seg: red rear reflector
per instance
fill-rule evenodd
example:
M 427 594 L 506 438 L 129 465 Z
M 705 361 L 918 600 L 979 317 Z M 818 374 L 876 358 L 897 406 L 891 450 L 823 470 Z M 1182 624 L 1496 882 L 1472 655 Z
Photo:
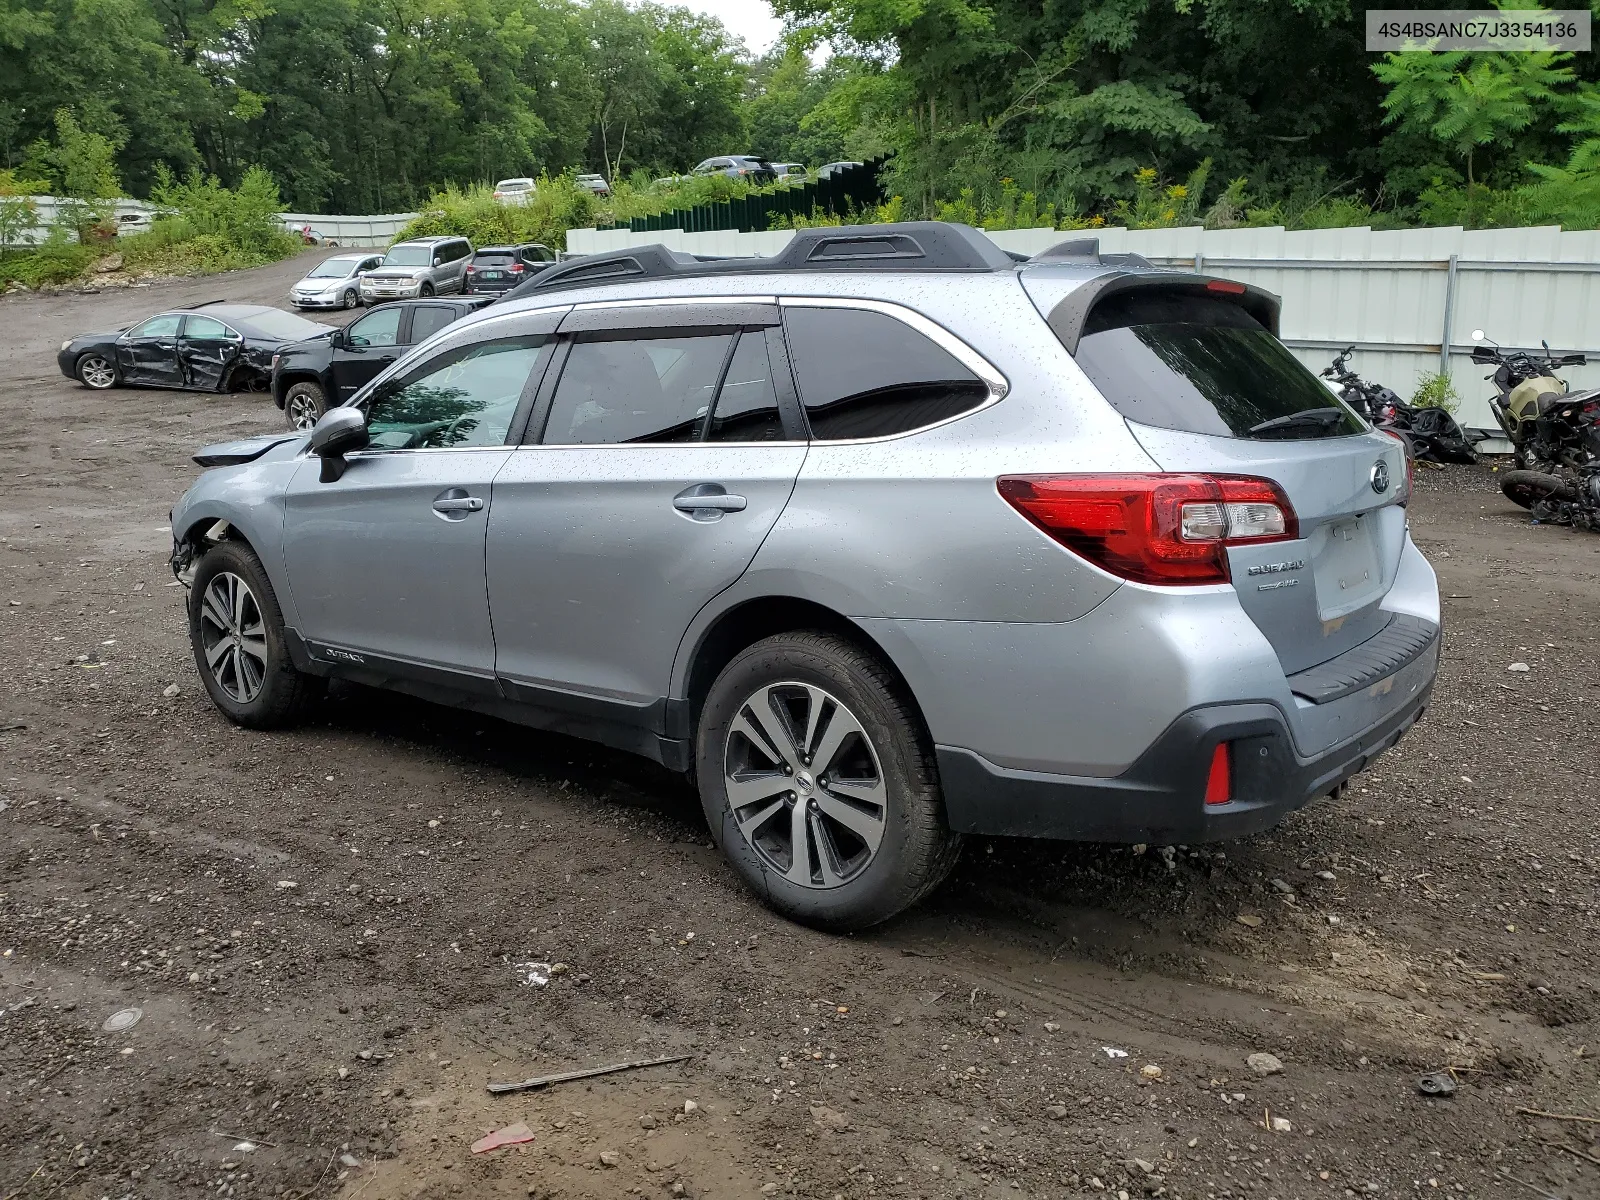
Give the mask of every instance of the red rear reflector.
M 1273 481 L 1253 477 L 1174 474 L 1011 476 L 997 480 L 998 492 L 1024 516 L 1051 537 L 1108 572 L 1136 582 L 1163 585 L 1197 585 L 1229 582 L 1226 547 L 1298 539 L 1297 519 L 1286 496 Z
M 1246 289 L 1244 285 L 1236 282 L 1224 280 L 1210 280 L 1206 285 L 1207 290 L 1214 292 L 1241 295 L 1245 293 Z
M 1226 804 L 1232 799 L 1231 778 L 1231 756 L 1229 743 L 1223 742 L 1215 747 L 1208 773 L 1205 796 L 1205 804 L 1210 805 Z
M 513 263 L 509 268 L 512 273 L 519 273 L 525 270 L 524 264 L 520 263 Z

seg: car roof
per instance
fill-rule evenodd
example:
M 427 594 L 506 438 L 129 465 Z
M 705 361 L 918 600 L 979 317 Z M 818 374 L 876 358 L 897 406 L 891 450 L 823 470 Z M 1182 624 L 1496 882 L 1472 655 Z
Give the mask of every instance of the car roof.
M 502 180 L 496 183 L 495 187 L 502 187 L 513 184 L 521 184 L 532 185 L 535 181 L 529 177 L 514 177 Z
M 402 242 L 396 242 L 388 248 L 392 249 L 400 245 L 430 245 L 446 241 L 467 240 L 463 235 L 431 235 L 408 239 Z

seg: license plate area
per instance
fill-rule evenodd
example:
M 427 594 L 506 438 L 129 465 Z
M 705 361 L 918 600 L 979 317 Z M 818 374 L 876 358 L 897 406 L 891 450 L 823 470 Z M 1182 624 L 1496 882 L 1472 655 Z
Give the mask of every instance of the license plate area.
M 1313 533 L 1311 549 L 1319 615 L 1323 621 L 1334 619 L 1367 605 L 1381 595 L 1382 575 L 1370 517 L 1360 516 L 1326 523 Z
M 497 271 L 484 271 L 479 273 L 479 278 L 491 281 L 498 281 L 503 277 L 501 272 Z

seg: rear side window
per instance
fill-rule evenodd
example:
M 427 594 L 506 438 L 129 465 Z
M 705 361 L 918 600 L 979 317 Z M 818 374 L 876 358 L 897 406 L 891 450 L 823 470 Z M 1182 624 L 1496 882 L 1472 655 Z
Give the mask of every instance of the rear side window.
M 456 318 L 456 313 L 452 308 L 441 305 L 426 305 L 415 307 L 412 314 L 411 343 L 418 344 L 453 322 Z
M 699 439 L 734 337 L 731 332 L 696 336 L 584 340 L 573 344 L 554 397 L 542 442 L 555 445 L 689 442 Z
M 976 409 L 988 399 L 989 387 L 947 351 L 893 316 L 871 310 L 793 307 L 785 309 L 785 327 L 796 378 L 814 439 L 825 441 L 890 436 L 922 428 Z
M 1243 308 L 1222 299 L 1151 289 L 1138 289 L 1111 295 L 1089 312 L 1075 360 L 1116 411 L 1131 421 L 1157 427 L 1218 436 L 1277 440 L 1334 437 L 1360 433 L 1366 427 L 1274 336 Z
M 747 330 L 739 335 L 739 340 L 721 388 L 705 440 L 716 442 L 782 441 L 785 437 L 772 376 L 764 332 Z

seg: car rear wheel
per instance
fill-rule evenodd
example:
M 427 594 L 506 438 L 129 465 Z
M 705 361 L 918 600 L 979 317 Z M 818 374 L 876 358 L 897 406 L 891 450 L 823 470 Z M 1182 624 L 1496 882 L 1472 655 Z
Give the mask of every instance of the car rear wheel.
M 291 386 L 285 396 L 284 410 L 288 427 L 297 432 L 306 432 L 312 429 L 326 410 L 326 400 L 324 392 L 320 385 L 310 381 L 297 383 Z
M 81 355 L 76 364 L 76 374 L 80 381 L 87 387 L 93 390 L 105 390 L 113 387 L 120 381 L 115 363 L 107 357 L 96 352 Z
M 238 542 L 226 541 L 206 552 L 195 568 L 189 601 L 190 639 L 197 670 L 214 704 L 234 723 L 256 729 L 283 728 L 297 723 L 324 690 L 324 680 L 296 671 L 289 656 L 282 617 L 271 583 L 253 551 Z
M 721 672 L 708 694 L 698 729 L 696 759 L 701 800 L 714 837 L 746 882 L 776 910 L 796 920 L 830 930 L 855 930 L 878 924 L 914 904 L 946 877 L 959 854 L 960 838 L 944 827 L 934 757 L 922 723 L 895 680 L 878 660 L 841 638 L 801 631 L 769 638 L 744 650 Z

